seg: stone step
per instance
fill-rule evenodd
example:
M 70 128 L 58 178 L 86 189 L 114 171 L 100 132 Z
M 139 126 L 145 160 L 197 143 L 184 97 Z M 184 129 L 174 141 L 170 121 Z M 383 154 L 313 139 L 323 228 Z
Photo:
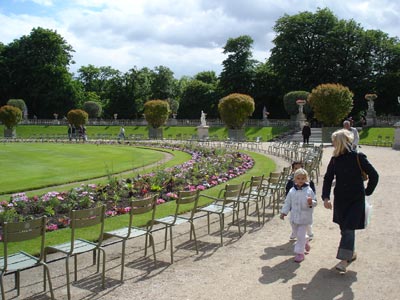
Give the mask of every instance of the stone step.
M 320 128 L 311 128 L 311 135 L 309 139 L 309 142 L 312 143 L 321 143 L 322 141 L 322 129 Z M 287 140 L 292 141 L 303 142 L 303 139 L 301 131 L 298 131 L 294 133 L 294 134 L 287 137 Z

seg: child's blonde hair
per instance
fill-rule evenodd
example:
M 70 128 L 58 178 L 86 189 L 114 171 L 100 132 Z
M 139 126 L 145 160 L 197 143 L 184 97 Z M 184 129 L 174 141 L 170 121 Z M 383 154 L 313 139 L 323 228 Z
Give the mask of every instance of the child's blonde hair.
M 294 174 L 293 178 L 295 179 L 298 175 L 302 175 L 306 176 L 306 180 L 308 183 L 309 179 L 308 173 L 304 168 L 301 168 L 297 169 L 294 173 Z
M 354 137 L 353 133 L 346 129 L 342 129 L 335 131 L 332 135 L 332 142 L 334 146 L 333 156 L 337 157 L 338 156 L 351 151 L 351 146 L 354 139 Z

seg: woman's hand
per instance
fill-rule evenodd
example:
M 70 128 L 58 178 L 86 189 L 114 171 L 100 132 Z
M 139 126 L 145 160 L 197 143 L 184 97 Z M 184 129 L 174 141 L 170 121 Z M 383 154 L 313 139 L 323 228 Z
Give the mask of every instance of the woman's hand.
M 324 199 L 324 207 L 327 209 L 332 209 L 332 204 L 330 200 L 328 199 Z

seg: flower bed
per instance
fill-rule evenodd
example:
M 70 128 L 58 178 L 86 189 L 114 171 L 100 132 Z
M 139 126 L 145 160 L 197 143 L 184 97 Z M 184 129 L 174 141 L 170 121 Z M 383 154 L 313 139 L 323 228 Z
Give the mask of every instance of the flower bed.
M 109 175 L 108 184 L 88 184 L 77 187 L 65 192 L 49 192 L 44 195 L 29 197 L 24 193 L 13 194 L 9 201 L 0 201 L 0 226 L 3 222 L 12 221 L 21 221 L 46 215 L 48 219 L 47 231 L 51 231 L 69 226 L 68 216 L 71 209 L 84 209 L 96 206 L 100 203 L 106 204 L 106 217 L 128 213 L 130 209 L 129 204 L 131 199 L 140 198 L 152 195 L 158 195 L 157 205 L 175 199 L 179 190 L 204 190 L 225 182 L 232 178 L 242 175 L 255 164 L 253 159 L 248 155 L 223 149 L 193 148 L 186 146 L 166 146 L 166 147 L 191 153 L 192 157 L 189 161 L 177 166 L 163 170 L 159 169 L 151 173 L 119 180 L 115 177 Z

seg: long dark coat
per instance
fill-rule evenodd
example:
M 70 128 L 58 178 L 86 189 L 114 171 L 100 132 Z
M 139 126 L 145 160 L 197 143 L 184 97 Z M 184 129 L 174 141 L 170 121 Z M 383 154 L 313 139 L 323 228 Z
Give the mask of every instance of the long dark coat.
M 365 197 L 372 194 L 378 182 L 379 176 L 377 172 L 367 159 L 366 155 L 360 152 L 359 153 L 351 151 L 337 157 L 332 157 L 329 163 L 324 179 L 322 190 L 322 199 L 330 198 L 330 193 L 333 179 L 336 178 L 336 182 L 334 190 L 333 217 L 333 222 L 339 224 L 341 229 L 365 229 Z M 367 187 L 364 189 L 364 182 L 362 178 L 360 168 L 357 162 L 357 155 L 359 156 L 359 160 L 362 168 L 369 176 Z

